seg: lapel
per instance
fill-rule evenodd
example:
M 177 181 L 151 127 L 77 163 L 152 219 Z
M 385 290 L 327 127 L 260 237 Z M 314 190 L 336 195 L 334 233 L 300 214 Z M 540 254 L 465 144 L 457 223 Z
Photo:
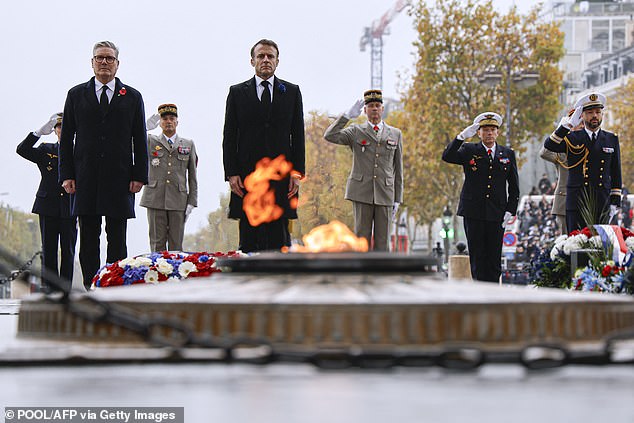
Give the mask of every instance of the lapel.
M 252 78 L 244 82 L 242 88 L 246 98 L 251 102 L 256 104 L 259 103 L 259 98 L 258 100 L 255 84 L 255 77 Z
M 93 77 L 86 83 L 85 88 L 84 95 L 89 105 L 90 105 L 100 113 L 99 104 L 96 94 L 95 89 L 95 78 Z
M 158 141 L 167 151 L 171 151 L 171 148 L 165 137 L 163 133 L 162 132 L 159 136 L 158 134 Z
M 380 140 L 379 139 L 372 126 L 369 121 L 366 121 L 366 123 L 362 125 L 362 130 L 370 137 L 374 140 L 378 142 Z
M 124 86 L 119 79 L 120 78 L 115 78 L 115 88 L 112 99 L 109 106 L 108 111 L 109 112 L 113 107 L 117 107 L 118 104 L 122 101 L 124 96 L 119 94 L 121 90 Z

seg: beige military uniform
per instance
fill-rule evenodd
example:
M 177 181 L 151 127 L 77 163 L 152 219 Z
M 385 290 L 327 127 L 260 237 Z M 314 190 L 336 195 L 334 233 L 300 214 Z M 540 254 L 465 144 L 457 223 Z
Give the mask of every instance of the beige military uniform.
M 566 195 L 568 175 L 568 170 L 560 164 L 562 163 L 566 163 L 567 157 L 565 153 L 558 153 L 548 150 L 542 146 L 540 153 L 540 157 L 545 160 L 554 163 L 556 167 L 558 176 L 557 182 L 555 190 L 553 204 L 551 214 L 555 216 L 563 235 L 568 233 L 566 225 Z
M 149 134 L 148 139 L 149 169 L 149 183 L 144 187 L 140 205 L 148 209 L 148 220 L 150 232 L 150 244 L 152 251 L 162 251 L 168 249 L 174 251 L 181 251 L 184 233 L 185 213 L 187 205 L 197 206 L 198 191 L 196 166 L 198 161 L 195 146 L 192 140 L 181 138 L 175 133 L 172 146 L 163 134 L 157 136 Z
M 363 236 L 370 240 L 374 229 L 375 250 L 387 250 L 391 210 L 395 202 L 401 203 L 403 194 L 402 143 L 402 134 L 400 130 L 383 123 L 382 128 L 377 135 L 369 122 L 362 124 L 354 124 L 347 127 L 349 119 L 342 115 L 337 118 L 326 131 L 324 137 L 329 142 L 341 145 L 346 145 L 352 150 L 353 156 L 352 168 L 346 184 L 345 198 L 354 202 L 355 211 L 355 231 L 358 236 Z M 367 211 L 359 204 L 372 205 L 374 210 Z

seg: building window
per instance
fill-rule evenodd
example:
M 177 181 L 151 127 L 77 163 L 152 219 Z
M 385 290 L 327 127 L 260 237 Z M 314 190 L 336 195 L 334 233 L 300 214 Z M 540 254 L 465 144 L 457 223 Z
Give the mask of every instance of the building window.
M 592 20 L 591 45 L 591 50 L 598 52 L 609 52 L 609 40 L 610 36 L 609 29 L 610 20 Z

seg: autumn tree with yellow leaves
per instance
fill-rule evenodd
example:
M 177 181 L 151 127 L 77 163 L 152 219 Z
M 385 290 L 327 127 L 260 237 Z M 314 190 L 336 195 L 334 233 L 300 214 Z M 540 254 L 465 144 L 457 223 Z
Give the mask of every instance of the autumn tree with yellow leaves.
M 512 84 L 510 102 L 512 106 L 511 121 L 512 139 L 506 140 L 505 122 L 500 130 L 499 143 L 512 146 L 521 165 L 526 140 L 540 139 L 551 129 L 561 107 L 558 100 L 562 85 L 562 73 L 556 65 L 563 55 L 563 35 L 556 23 L 540 20 L 538 7 L 523 16 L 514 7 L 506 15 L 497 12 L 490 1 L 449 0 L 428 6 L 428 2 L 419 2 L 412 9 L 418 36 L 414 43 L 418 52 L 414 73 L 403 95 L 404 108 L 400 126 L 404 133 L 405 202 L 410 216 L 420 223 L 430 223 L 441 215 L 446 204 L 456 210 L 463 180 L 462 168 L 442 162 L 441 156 L 445 146 L 481 112 L 494 111 L 505 117 L 507 70 L 508 64 L 512 78 L 515 73 L 529 70 L 539 74 L 537 85 L 522 89 Z M 494 88 L 485 87 L 478 79 L 486 70 L 501 70 L 503 80 Z M 467 141 L 480 142 L 475 138 Z
M 619 135 L 621 155 L 622 183 L 632 193 L 634 186 L 634 143 L 631 141 L 634 140 L 634 78 L 631 78 L 625 86 L 621 87 L 615 96 L 608 101 L 609 112 L 613 121 L 612 130 Z

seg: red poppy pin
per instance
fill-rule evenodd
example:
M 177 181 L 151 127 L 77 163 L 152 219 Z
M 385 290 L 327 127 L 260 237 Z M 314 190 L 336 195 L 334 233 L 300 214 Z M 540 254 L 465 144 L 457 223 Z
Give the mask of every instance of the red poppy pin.
M 158 155 L 157 151 L 153 151 L 155 152 L 152 152 L 152 155 L 156 157 L 157 155 L 158 157 Z
M 361 142 L 362 148 L 362 152 L 366 151 L 365 150 L 365 146 L 368 145 L 368 141 L 364 139 Z
M 119 96 L 125 96 L 127 92 L 125 87 L 122 87 L 119 91 Z

